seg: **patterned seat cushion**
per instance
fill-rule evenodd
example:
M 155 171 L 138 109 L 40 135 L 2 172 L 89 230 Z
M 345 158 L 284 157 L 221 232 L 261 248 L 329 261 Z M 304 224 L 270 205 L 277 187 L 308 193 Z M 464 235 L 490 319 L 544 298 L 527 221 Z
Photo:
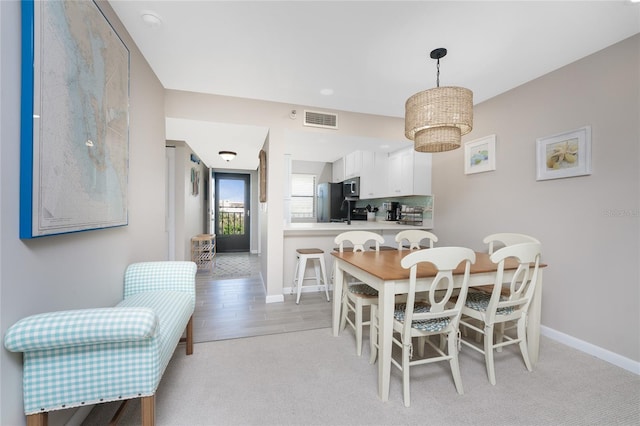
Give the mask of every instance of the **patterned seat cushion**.
M 158 334 L 160 353 L 160 375 L 162 375 L 174 352 L 176 346 L 186 327 L 187 323 L 193 312 L 193 300 L 190 294 L 184 292 L 160 290 L 161 291 L 149 291 L 140 293 L 130 296 L 119 303 L 118 307 L 142 307 L 151 308 L 156 314 L 159 319 L 158 330 Z
M 466 306 L 477 311 L 485 312 L 487 308 L 490 300 L 491 294 L 483 292 L 473 291 L 469 291 L 466 299 L 465 306 Z M 506 307 L 504 308 L 498 308 L 496 313 L 500 315 L 504 315 L 509 314 L 513 312 L 513 307 Z M 504 296 L 500 296 L 500 301 L 508 300 Z
M 424 320 L 416 320 L 412 321 L 412 328 L 414 328 L 422 331 L 435 332 L 439 331 L 449 326 L 450 320 L 449 316 L 444 318 L 440 318 Z M 394 312 L 394 318 L 400 322 L 404 322 L 406 309 L 406 304 L 396 304 Z M 425 313 L 430 311 L 430 306 L 425 304 L 414 304 L 414 313 Z
M 378 296 L 378 291 L 366 284 L 353 284 L 348 287 L 349 292 L 356 294 L 364 295 L 369 296 Z

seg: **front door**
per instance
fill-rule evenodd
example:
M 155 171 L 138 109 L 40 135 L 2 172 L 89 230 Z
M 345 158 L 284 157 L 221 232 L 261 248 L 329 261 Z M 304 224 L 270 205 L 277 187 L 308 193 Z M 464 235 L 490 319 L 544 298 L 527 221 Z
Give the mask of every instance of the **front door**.
M 249 219 L 250 209 L 250 174 L 214 173 L 215 185 L 215 223 L 216 247 L 218 252 L 245 252 L 250 250 L 250 223 Z

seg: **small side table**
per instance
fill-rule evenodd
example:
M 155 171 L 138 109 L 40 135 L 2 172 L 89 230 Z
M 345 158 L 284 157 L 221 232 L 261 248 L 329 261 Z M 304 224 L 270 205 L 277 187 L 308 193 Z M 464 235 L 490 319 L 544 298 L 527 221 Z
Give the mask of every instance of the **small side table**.
M 216 250 L 215 234 L 200 234 L 191 238 L 191 253 L 192 261 L 196 263 L 198 269 L 213 271 L 213 262 Z

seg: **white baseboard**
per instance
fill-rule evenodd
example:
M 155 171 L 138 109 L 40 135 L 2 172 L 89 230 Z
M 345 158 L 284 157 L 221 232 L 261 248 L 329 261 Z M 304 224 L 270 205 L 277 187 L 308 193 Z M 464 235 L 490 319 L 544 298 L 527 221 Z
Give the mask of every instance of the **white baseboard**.
M 284 296 L 282 293 L 281 295 L 277 295 L 267 296 L 266 299 L 266 303 L 273 303 L 284 302 Z
M 545 326 L 541 326 L 541 334 L 551 339 L 603 360 L 633 373 L 640 376 L 640 362 L 635 361 L 605 349 Z
M 324 292 L 324 286 L 322 285 L 319 286 L 315 285 L 304 285 L 302 288 L 301 293 L 314 292 Z M 283 294 L 291 294 L 292 290 L 294 295 L 296 290 L 297 291 L 295 287 L 284 287 L 283 290 Z M 332 293 L 333 289 L 333 285 L 329 285 L 329 292 Z

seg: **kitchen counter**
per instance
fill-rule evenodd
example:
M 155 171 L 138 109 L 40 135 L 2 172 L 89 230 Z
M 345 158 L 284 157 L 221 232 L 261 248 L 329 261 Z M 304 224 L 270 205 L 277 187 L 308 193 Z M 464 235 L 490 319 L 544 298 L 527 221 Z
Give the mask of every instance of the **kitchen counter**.
M 311 233 L 316 234 L 331 234 L 336 235 L 342 232 L 353 230 L 386 231 L 391 231 L 398 232 L 405 229 L 430 229 L 427 225 L 419 226 L 403 224 L 399 224 L 394 221 L 387 221 L 383 220 L 377 221 L 352 221 L 350 225 L 345 222 L 308 223 L 289 223 L 284 225 L 284 235 L 301 234 Z
M 330 253 L 336 246 L 334 241 L 336 236 L 342 232 L 354 230 L 365 230 L 374 232 L 383 236 L 386 246 L 396 247 L 395 236 L 399 231 L 407 229 L 431 229 L 431 221 L 425 221 L 425 225 L 421 226 L 402 224 L 392 221 L 380 220 L 376 221 L 351 221 L 351 225 L 341 222 L 317 223 L 288 223 L 284 225 L 283 276 L 283 294 L 291 292 L 296 262 L 296 248 L 319 248 L 325 252 L 325 263 L 329 269 L 327 272 L 330 276 L 333 263 Z M 309 286 L 302 290 L 314 291 L 313 286 Z M 313 268 L 307 268 L 312 276 Z M 314 290 L 319 291 L 320 287 Z

